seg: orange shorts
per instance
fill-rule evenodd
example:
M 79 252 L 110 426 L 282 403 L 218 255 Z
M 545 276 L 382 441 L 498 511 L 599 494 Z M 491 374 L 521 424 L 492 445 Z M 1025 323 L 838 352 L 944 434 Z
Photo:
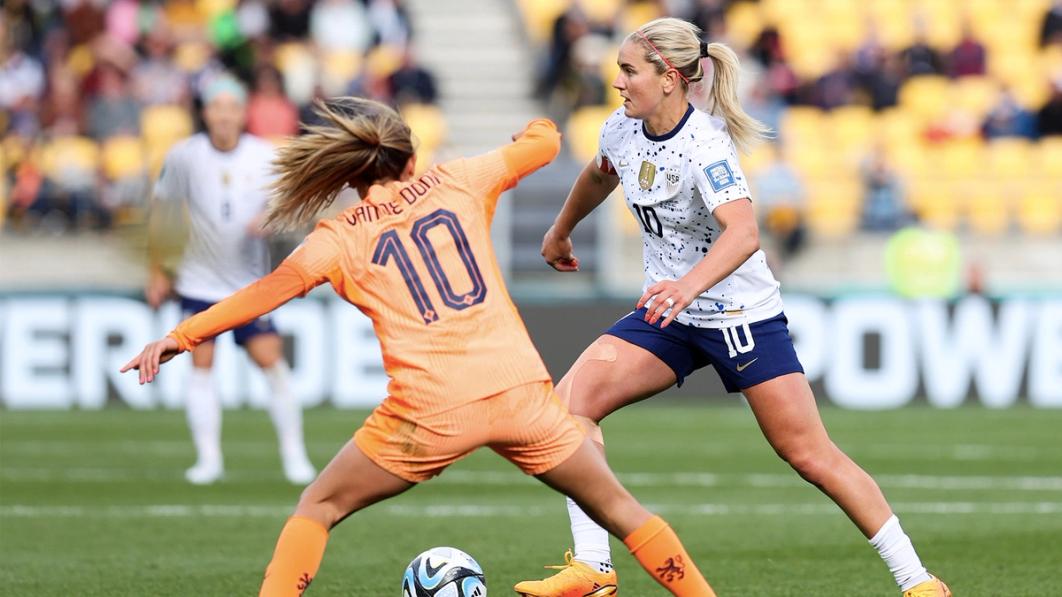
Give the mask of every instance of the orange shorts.
M 570 457 L 583 442 L 584 433 L 556 396 L 549 381 L 521 385 L 498 394 L 437 414 L 425 415 L 415 412 L 400 412 L 393 408 L 394 399 L 389 397 L 374 410 L 354 436 L 355 443 L 373 461 L 386 470 L 411 482 L 425 481 L 439 474 L 448 466 L 482 446 L 488 446 L 529 475 L 536 475 L 549 471 Z

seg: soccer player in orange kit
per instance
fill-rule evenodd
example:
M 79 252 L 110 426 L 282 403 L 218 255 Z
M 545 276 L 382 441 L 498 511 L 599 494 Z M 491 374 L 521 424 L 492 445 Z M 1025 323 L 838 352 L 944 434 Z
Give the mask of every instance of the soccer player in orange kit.
M 557 399 L 548 374 L 506 290 L 491 244 L 489 230 L 499 194 L 557 156 L 561 138 L 552 121 L 534 120 L 509 145 L 477 157 L 438 164 L 414 179 L 415 158 L 410 129 L 392 109 L 366 99 L 342 98 L 317 106 L 326 125 L 314 127 L 281 149 L 276 163 L 280 173 L 266 224 L 282 229 L 312 218 L 349 183 L 363 199 L 334 218 L 323 221 L 275 271 L 177 326 L 168 336 L 150 344 L 121 370 L 138 369 L 141 383 L 152 382 L 164 361 L 222 332 L 260 316 L 326 282 L 373 320 L 390 380 L 387 397 L 307 489 L 281 532 L 261 588 L 260 597 L 302 596 L 318 570 L 330 529 L 353 513 L 433 477 L 478 447 L 487 446 L 555 489 L 570 496 L 614 536 L 622 539 L 643 567 L 673 595 L 702 597 L 715 595 L 668 524 L 644 509 L 618 482 L 602 456 Z

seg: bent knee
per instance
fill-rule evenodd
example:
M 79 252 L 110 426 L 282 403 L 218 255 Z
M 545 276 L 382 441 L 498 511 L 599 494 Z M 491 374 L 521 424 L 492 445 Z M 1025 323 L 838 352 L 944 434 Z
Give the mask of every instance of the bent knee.
M 778 454 L 802 477 L 810 482 L 818 484 L 835 469 L 839 452 L 837 448 L 831 442 L 823 446 L 798 446 L 777 450 Z

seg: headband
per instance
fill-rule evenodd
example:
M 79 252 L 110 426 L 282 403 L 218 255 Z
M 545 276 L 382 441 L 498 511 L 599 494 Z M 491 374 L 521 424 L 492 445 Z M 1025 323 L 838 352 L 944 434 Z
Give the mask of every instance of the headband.
M 689 79 L 679 71 L 657 47 L 651 41 L 642 31 L 636 29 L 635 33 L 637 33 L 665 63 L 670 69 L 675 71 L 682 80 L 688 85 L 690 84 Z M 700 42 L 699 47 L 699 53 L 701 58 L 708 57 L 708 44 L 705 42 Z

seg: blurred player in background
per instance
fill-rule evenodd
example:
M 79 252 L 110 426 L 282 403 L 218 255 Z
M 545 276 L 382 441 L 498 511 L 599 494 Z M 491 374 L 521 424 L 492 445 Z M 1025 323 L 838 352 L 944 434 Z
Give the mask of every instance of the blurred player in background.
M 548 373 L 506 291 L 489 234 L 499 194 L 558 155 L 561 139 L 552 121 L 535 120 L 501 150 L 436 166 L 414 180 L 415 158 L 410 129 L 392 109 L 371 100 L 344 98 L 318 107 L 325 126 L 315 126 L 279 151 L 281 173 L 267 222 L 286 227 L 305 221 L 330 204 L 348 183 L 363 199 L 334 218 L 324 220 L 275 271 L 179 325 L 170 335 L 149 345 L 122 370 L 139 369 L 141 383 L 153 381 L 160 363 L 222 332 L 255 319 L 326 282 L 373 320 L 389 378 L 389 395 L 304 493 L 281 533 L 259 594 L 266 597 L 301 596 L 318 570 L 330 529 L 353 513 L 433 477 L 478 447 L 488 446 L 530 474 L 582 504 L 610 532 L 623 539 L 644 568 L 674 595 L 714 596 L 670 526 L 641 507 L 614 477 L 602 456 L 557 399 Z
M 700 42 L 700 29 L 680 19 L 666 18 L 650 22 L 629 35 L 619 50 L 620 72 L 613 84 L 625 103 L 603 125 L 598 159 L 585 167 L 543 243 L 543 258 L 558 271 L 576 271 L 579 263 L 572 252 L 571 230 L 621 183 L 628 203 L 643 229 L 646 282 L 636 308 L 588 347 L 559 383 L 556 391 L 604 449 L 599 421 L 613 411 L 664 391 L 697 369 L 713 365 L 729 392 L 743 392 L 769 444 L 801 475 L 835 501 L 877 549 L 906 597 L 944 597 L 951 593 L 941 581 L 928 574 L 875 481 L 830 441 L 789 335 L 778 285 L 761 251 L 748 185 L 738 162 L 736 148 L 745 148 L 767 136 L 769 129 L 743 112 L 735 93 L 739 67 L 737 56 L 725 44 Z M 543 597 L 601 596 L 615 593 L 594 592 L 596 586 L 616 586 L 607 535 L 572 502 L 568 503 L 576 552 L 559 574 L 545 580 L 519 583 L 516 592 Z M 714 72 L 709 93 L 711 114 L 694 109 L 687 98 L 691 86 L 705 77 L 706 57 Z
M 233 78 L 223 74 L 210 81 L 203 90 L 203 115 L 207 130 L 179 143 L 169 151 L 155 189 L 149 244 L 165 244 L 186 210 L 188 221 L 187 241 L 173 277 L 167 270 L 163 251 L 153 248 L 146 298 L 155 309 L 175 290 L 185 317 L 197 313 L 268 272 L 270 264 L 262 219 L 267 204 L 274 148 L 267 142 L 243 132 L 246 116 L 246 90 Z M 317 473 L 308 458 L 303 441 L 301 408 L 291 390 L 290 371 L 282 353 L 282 341 L 270 318 L 248 320 L 234 330 L 235 339 L 266 376 L 271 392 L 269 412 L 278 436 L 284 473 L 290 482 L 302 485 L 310 482 Z M 224 475 L 221 445 L 221 405 L 211 379 L 215 343 L 210 340 L 192 350 L 192 369 L 186 388 L 187 417 L 197 454 L 196 464 L 185 472 L 188 481 L 195 484 L 212 484 Z

